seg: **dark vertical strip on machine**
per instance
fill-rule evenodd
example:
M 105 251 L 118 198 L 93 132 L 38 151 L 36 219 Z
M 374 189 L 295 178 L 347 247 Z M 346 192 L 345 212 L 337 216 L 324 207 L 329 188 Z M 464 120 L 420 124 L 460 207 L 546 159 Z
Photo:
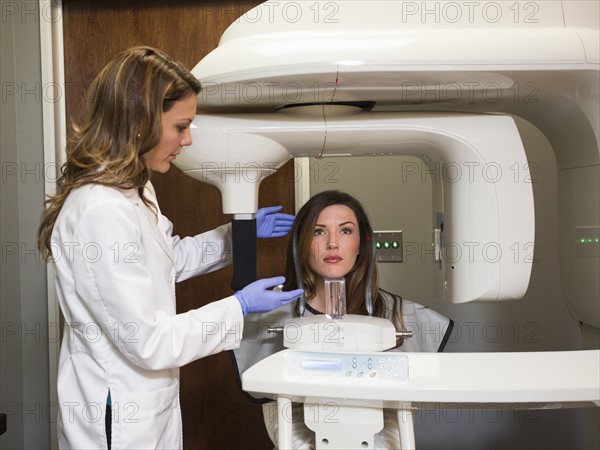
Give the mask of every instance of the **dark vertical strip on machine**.
M 257 275 L 256 254 L 257 243 L 256 242 L 256 219 L 248 220 L 232 220 L 232 227 L 233 253 L 233 275 L 231 283 L 231 288 L 235 291 L 239 290 L 256 280 Z

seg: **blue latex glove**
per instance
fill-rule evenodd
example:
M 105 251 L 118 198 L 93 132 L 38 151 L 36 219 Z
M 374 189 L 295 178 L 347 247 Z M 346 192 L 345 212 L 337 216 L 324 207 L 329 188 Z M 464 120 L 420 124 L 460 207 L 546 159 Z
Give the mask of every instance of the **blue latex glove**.
M 276 206 L 272 207 L 260 208 L 255 215 L 257 228 L 257 238 L 272 238 L 281 237 L 287 235 L 291 229 L 294 221 L 295 216 L 283 213 L 278 213 L 282 208 L 282 206 Z
M 286 282 L 284 277 L 275 277 L 271 278 L 258 280 L 248 285 L 234 294 L 242 308 L 243 315 L 254 313 L 268 312 L 290 302 L 299 297 L 303 294 L 303 290 L 299 289 L 285 292 L 274 291 L 269 289 Z

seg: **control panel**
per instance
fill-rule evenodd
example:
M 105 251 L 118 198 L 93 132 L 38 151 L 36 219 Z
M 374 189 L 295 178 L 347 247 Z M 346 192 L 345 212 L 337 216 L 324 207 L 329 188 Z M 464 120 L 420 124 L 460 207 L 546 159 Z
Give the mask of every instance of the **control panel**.
M 398 382 L 408 382 L 408 360 L 407 356 L 399 354 L 378 353 L 370 354 L 298 352 L 293 352 L 288 355 L 286 366 L 286 375 L 313 379 L 331 378 L 353 380 L 390 380 Z
M 378 262 L 403 262 L 403 256 L 402 233 L 401 229 L 396 231 L 374 231 L 373 233 L 375 241 L 376 255 Z

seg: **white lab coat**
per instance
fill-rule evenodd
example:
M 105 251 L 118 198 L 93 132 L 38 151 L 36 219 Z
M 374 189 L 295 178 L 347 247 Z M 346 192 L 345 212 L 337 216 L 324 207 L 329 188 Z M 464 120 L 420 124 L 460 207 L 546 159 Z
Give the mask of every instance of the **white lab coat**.
M 226 225 L 206 233 L 182 239 L 171 235 L 172 223 L 159 213 L 157 222 L 154 214 L 141 200 L 136 190 L 125 191 L 98 185 L 87 185 L 72 191 L 60 212 L 52 233 L 52 253 L 55 260 L 58 299 L 66 323 L 58 368 L 59 426 L 59 444 L 61 448 L 88 449 L 107 448 L 105 429 L 106 400 L 109 389 L 112 401 L 112 449 L 153 448 L 169 449 L 182 448 L 182 425 L 179 398 L 179 367 L 202 357 L 238 347 L 243 326 L 243 315 L 238 301 L 232 296 L 182 314 L 175 314 L 175 282 L 220 268 L 231 262 L 230 226 Z M 157 204 L 150 184 L 146 194 Z

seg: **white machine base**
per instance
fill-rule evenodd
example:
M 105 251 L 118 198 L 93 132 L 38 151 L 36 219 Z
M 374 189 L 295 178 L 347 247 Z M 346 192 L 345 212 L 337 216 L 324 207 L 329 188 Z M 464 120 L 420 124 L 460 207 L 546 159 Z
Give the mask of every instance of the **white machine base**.
M 344 422 L 357 423 L 363 413 L 366 418 L 364 425 L 357 425 L 352 432 L 334 423 L 306 424 L 317 433 L 317 448 L 371 448 L 378 424 L 372 409 L 392 408 L 398 410 L 398 422 L 402 449 L 415 448 L 412 412 L 416 405 L 431 403 L 475 404 L 494 403 L 497 407 L 510 409 L 517 405 L 521 408 L 600 407 L 600 350 L 549 352 L 489 353 L 397 353 L 393 352 L 351 353 L 303 352 L 287 349 L 266 358 L 249 369 L 242 376 L 242 389 L 259 396 L 277 398 L 279 413 L 279 449 L 292 449 L 292 422 L 285 419 L 284 412 L 290 408 L 292 402 L 336 406 L 344 415 Z M 345 438 L 352 439 L 352 446 Z
M 353 406 L 342 406 L 330 403 L 323 403 L 321 399 L 308 399 L 304 404 L 304 412 L 305 422 L 309 429 L 315 432 L 315 448 L 320 449 L 334 449 L 345 450 L 355 448 L 374 448 L 374 435 L 383 428 L 383 411 L 379 408 L 373 408 Z

